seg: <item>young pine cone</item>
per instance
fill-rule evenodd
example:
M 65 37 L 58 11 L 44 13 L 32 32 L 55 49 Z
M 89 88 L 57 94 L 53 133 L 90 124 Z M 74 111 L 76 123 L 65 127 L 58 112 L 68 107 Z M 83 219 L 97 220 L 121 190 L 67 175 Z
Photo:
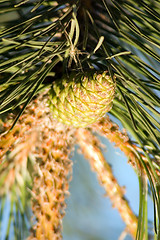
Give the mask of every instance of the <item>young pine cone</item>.
M 115 91 L 115 83 L 105 70 L 103 73 L 89 73 L 85 75 L 81 73 L 80 74 L 72 73 L 69 77 L 65 76 L 61 81 L 54 82 L 53 86 L 49 93 L 49 104 L 54 117 L 60 121 L 68 125 L 71 125 L 75 127 L 85 127 L 92 123 L 98 121 L 101 117 L 105 115 L 105 113 L 111 110 L 113 102 Z

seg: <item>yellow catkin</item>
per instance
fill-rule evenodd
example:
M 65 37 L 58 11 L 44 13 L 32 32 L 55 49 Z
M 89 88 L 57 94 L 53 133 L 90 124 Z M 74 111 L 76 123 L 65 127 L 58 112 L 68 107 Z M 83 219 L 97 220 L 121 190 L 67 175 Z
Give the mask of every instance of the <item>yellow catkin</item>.
M 91 165 L 93 171 L 97 172 L 97 177 L 101 185 L 103 186 L 113 205 L 113 207 L 117 208 L 122 218 L 126 225 L 126 231 L 130 233 L 134 240 L 136 236 L 136 235 L 138 220 L 137 218 L 132 211 L 127 201 L 124 197 L 124 188 L 120 187 L 117 181 L 112 172 L 112 170 L 108 163 L 106 161 L 100 149 L 98 140 L 89 130 L 80 128 L 76 131 L 77 143 L 81 146 L 81 150 L 84 155 L 89 161 Z

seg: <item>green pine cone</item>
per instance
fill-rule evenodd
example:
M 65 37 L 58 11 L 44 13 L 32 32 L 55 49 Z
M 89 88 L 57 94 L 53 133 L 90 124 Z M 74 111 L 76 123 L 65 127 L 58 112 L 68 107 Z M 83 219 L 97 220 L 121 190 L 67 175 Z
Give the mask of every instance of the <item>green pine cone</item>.
M 86 74 L 87 75 L 72 73 L 67 79 L 66 75 L 61 81 L 55 82 L 52 88 L 49 93 L 49 105 L 53 113 L 53 117 L 64 123 L 68 125 L 71 125 L 75 127 L 85 127 L 92 123 L 98 121 L 101 117 L 105 115 L 105 113 L 111 110 L 115 92 L 115 83 L 109 75 L 108 76 L 106 71 L 102 73 Z

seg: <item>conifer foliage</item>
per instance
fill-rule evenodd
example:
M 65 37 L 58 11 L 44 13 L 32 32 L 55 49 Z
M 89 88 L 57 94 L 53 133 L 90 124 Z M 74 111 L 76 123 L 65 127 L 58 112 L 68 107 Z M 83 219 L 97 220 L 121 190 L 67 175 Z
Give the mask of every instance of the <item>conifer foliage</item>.
M 151 194 L 154 207 L 154 239 L 160 239 L 160 161 L 159 152 L 160 134 L 159 113 L 160 103 L 159 94 L 160 86 L 159 82 L 160 42 L 159 28 L 160 22 L 160 4 L 158 0 L 153 1 L 147 0 L 98 0 L 61 0 L 57 1 L 45 0 L 0 0 L 0 117 L 0 194 L 1 198 L 0 209 L 0 220 L 2 224 L 7 199 L 11 202 L 10 213 L 6 234 L 6 239 L 25 239 L 31 225 L 31 234 L 29 239 L 62 239 L 62 221 L 65 211 L 65 198 L 68 194 L 68 184 L 70 179 L 72 162 L 69 158 L 75 143 L 78 143 L 96 173 L 100 183 L 109 193 L 112 202 L 121 202 L 123 207 L 117 207 L 133 239 L 148 239 L 149 235 L 147 213 L 147 195 Z M 111 168 L 107 165 L 99 147 L 96 143 L 94 132 L 104 136 L 119 147 L 127 156 L 139 179 L 140 196 L 139 205 L 139 215 L 135 216 L 127 202 L 123 200 L 123 194 L 117 182 L 113 177 Z M 116 119 L 125 127 L 125 132 L 121 132 L 118 126 L 110 120 L 108 116 L 112 119 Z M 86 137 L 90 135 L 90 148 L 85 147 Z M 118 193 L 112 196 L 111 187 L 114 183 Z M 127 219 L 133 220 L 135 229 L 131 229 Z M 33 222 L 31 216 L 31 206 L 35 218 Z M 96 164 L 102 164 L 100 169 Z

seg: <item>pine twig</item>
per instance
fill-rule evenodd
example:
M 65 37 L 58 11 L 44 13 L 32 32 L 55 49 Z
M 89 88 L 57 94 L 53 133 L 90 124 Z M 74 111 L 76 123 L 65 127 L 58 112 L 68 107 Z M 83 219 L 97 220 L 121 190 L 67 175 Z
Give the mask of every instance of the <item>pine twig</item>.
M 97 132 L 103 136 L 104 136 L 112 142 L 116 143 L 116 147 L 119 147 L 122 152 L 128 157 L 131 163 L 134 167 L 138 163 L 136 153 L 136 146 L 133 145 L 129 140 L 130 140 L 126 132 L 126 131 L 121 132 L 119 129 L 119 126 L 111 121 L 108 116 L 104 117 L 98 122 L 97 122 L 91 126 L 91 128 L 92 130 Z
M 120 187 L 116 179 L 113 175 L 112 170 L 108 163 L 106 161 L 100 149 L 98 140 L 89 130 L 80 128 L 76 131 L 76 135 L 77 141 L 81 148 L 82 152 L 84 155 L 89 161 L 92 167 L 93 171 L 95 171 L 97 174 L 98 179 L 100 183 L 105 189 L 113 205 L 113 206 L 117 208 L 122 218 L 126 225 L 128 233 L 129 232 L 132 236 L 134 240 L 136 236 L 136 235 L 138 219 L 137 218 L 132 211 L 127 201 L 124 197 L 124 191 L 122 187 Z
M 146 164 L 146 165 L 149 169 L 151 171 L 148 161 L 146 157 L 143 153 L 141 148 L 140 148 L 135 144 L 131 141 L 125 129 L 122 131 L 119 130 L 119 126 L 111 121 L 108 116 L 104 117 L 99 121 L 91 125 L 91 129 L 101 135 L 105 137 L 111 142 L 115 143 L 115 146 L 120 148 L 121 151 L 127 156 L 128 160 L 128 161 L 132 166 L 135 171 L 140 175 L 145 173 L 144 170 L 143 168 L 142 170 L 142 166 L 139 161 L 139 156 Z M 158 170 L 156 170 L 157 174 L 160 175 Z M 155 160 L 154 158 L 155 163 L 157 162 L 156 158 Z

